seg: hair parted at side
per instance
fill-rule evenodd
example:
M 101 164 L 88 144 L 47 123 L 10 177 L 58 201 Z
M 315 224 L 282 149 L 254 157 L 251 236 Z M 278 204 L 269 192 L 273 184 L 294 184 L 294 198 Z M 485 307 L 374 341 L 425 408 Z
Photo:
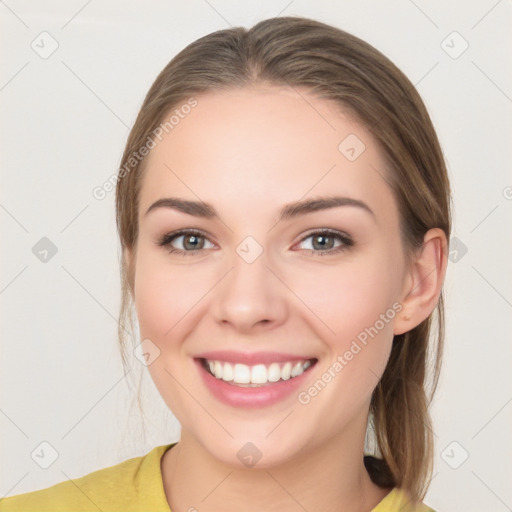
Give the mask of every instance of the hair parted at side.
M 174 107 L 203 92 L 262 84 L 293 87 L 336 102 L 345 110 L 353 114 L 373 134 L 389 167 L 389 183 L 393 190 L 400 211 L 401 233 L 406 249 L 411 252 L 422 244 L 424 234 L 431 228 L 441 228 L 449 239 L 451 227 L 449 182 L 441 148 L 424 103 L 409 80 L 389 59 L 363 40 L 330 25 L 301 17 L 280 17 L 261 21 L 250 29 L 236 28 L 221 30 L 196 40 L 174 57 L 158 76 L 147 94 L 127 141 L 121 164 L 122 169 Z M 444 309 L 442 292 L 436 309 L 432 315 L 411 331 L 394 337 L 390 358 L 383 375 L 372 396 L 370 410 L 380 458 L 365 458 L 365 462 L 374 482 L 384 487 L 398 486 L 407 491 L 415 501 L 424 497 L 432 470 L 433 438 L 428 407 L 438 381 L 444 335 Z M 135 251 L 138 234 L 139 194 L 146 160 L 142 159 L 128 172 L 118 176 L 116 195 L 117 224 L 123 256 L 126 249 Z M 132 325 L 133 291 L 133 265 L 121 258 L 122 297 L 119 326 L 119 335 L 123 364 L 127 364 L 126 325 Z

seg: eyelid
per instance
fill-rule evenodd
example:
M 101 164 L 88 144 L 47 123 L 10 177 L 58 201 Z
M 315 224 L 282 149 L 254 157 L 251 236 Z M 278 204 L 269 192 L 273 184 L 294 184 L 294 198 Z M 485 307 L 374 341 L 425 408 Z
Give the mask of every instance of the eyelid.
M 167 247 L 171 252 L 177 252 L 192 254 L 203 251 L 204 249 L 191 250 L 187 251 L 179 249 L 174 248 L 169 244 L 173 241 L 181 236 L 189 235 L 193 235 L 204 238 L 214 245 L 216 245 L 211 239 L 209 234 L 201 230 L 193 228 L 185 228 L 170 232 L 165 234 L 158 239 L 157 244 L 159 246 Z
M 298 245 L 314 235 L 325 235 L 330 236 L 337 239 L 341 241 L 341 244 L 336 247 L 327 250 L 321 251 L 322 250 L 301 249 L 317 255 L 328 254 L 335 254 L 342 250 L 344 250 L 354 245 L 353 238 L 346 232 L 330 228 L 314 228 L 302 237 L 294 246 Z
M 303 235 L 301 239 L 291 247 L 295 247 L 314 235 L 325 235 L 330 236 L 339 240 L 341 244 L 333 248 L 324 250 L 304 249 L 300 250 L 307 251 L 311 254 L 318 255 L 333 255 L 354 245 L 354 241 L 348 233 L 338 230 L 330 228 L 314 228 Z M 157 245 L 165 247 L 171 253 L 176 253 L 192 255 L 205 251 L 206 249 L 202 248 L 194 250 L 189 250 L 177 249 L 171 246 L 171 242 L 182 236 L 189 235 L 194 235 L 208 240 L 211 244 L 216 245 L 210 238 L 209 234 L 199 229 L 193 228 L 184 228 L 165 234 L 158 240 Z

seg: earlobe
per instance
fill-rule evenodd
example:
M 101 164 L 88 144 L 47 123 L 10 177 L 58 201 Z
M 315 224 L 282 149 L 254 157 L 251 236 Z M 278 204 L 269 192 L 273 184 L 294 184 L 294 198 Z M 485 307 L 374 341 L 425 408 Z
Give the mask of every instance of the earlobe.
M 443 230 L 434 227 L 425 234 L 423 243 L 411 265 L 407 281 L 403 299 L 401 303 L 403 307 L 394 324 L 394 335 L 402 334 L 414 328 L 427 318 L 433 311 L 439 299 L 446 272 L 448 251 L 446 235 Z

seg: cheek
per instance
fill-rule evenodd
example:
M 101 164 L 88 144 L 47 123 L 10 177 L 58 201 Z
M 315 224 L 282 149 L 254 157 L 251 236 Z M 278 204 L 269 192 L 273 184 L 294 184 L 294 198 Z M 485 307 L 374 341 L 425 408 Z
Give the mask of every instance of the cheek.
M 325 429 L 335 434 L 342 424 L 357 416 L 368 407 L 372 394 L 386 367 L 393 341 L 393 321 L 401 306 L 396 300 L 396 277 L 390 267 L 381 260 L 362 260 L 346 266 L 342 265 L 316 272 L 314 277 L 305 280 L 298 293 L 307 298 L 307 305 L 319 319 L 310 318 L 309 323 L 317 325 L 316 332 L 322 340 L 324 352 L 323 363 L 318 369 L 317 378 L 310 386 L 299 391 L 297 399 L 311 415 L 322 415 Z M 330 414 L 323 414 L 327 408 Z
M 135 282 L 135 303 L 140 329 L 140 334 L 142 338 L 148 338 L 156 341 L 162 339 L 167 331 L 171 328 L 176 321 L 175 317 L 177 313 L 172 306 L 173 302 L 173 288 L 171 283 L 162 274 L 158 275 L 142 263 L 138 267 Z
M 208 289 L 208 282 L 203 278 L 199 280 L 199 273 L 190 269 L 187 265 L 170 267 L 166 261 L 165 251 L 160 254 L 144 253 L 143 250 L 137 261 L 134 290 L 135 296 L 135 303 L 142 337 L 163 341 L 174 332 L 175 327 L 185 318 L 205 294 Z
M 320 266 L 313 272 L 303 274 L 301 279 L 295 278 L 292 287 L 316 318 L 310 316 L 310 322 L 314 322 L 327 352 L 326 368 L 330 368 L 333 363 L 341 358 L 341 363 L 346 378 L 350 375 L 359 377 L 350 379 L 349 386 L 373 387 L 384 370 L 391 349 L 394 319 L 402 307 L 396 300 L 398 296 L 399 266 L 393 264 L 393 257 L 382 252 L 377 256 L 369 255 L 344 261 L 335 266 Z
M 289 278 L 293 283 L 293 288 L 308 307 L 323 321 L 330 332 L 343 338 L 347 335 L 354 336 L 361 330 L 372 325 L 384 314 L 390 309 L 398 296 L 399 283 L 398 267 L 389 262 L 392 258 L 384 256 L 374 257 L 370 256 L 342 261 L 339 265 L 327 266 L 319 266 L 313 271 L 299 273 L 297 278 L 290 274 Z
M 186 366 L 193 363 L 182 358 L 182 344 L 173 341 L 186 336 L 190 327 L 187 321 L 191 311 L 207 290 L 201 290 L 194 281 L 194 273 L 184 268 L 182 272 L 175 266 L 171 269 L 166 265 L 165 256 L 142 251 L 138 255 L 134 287 L 136 308 L 141 340 L 149 339 L 159 349 L 158 356 L 147 368 L 155 385 L 166 404 L 180 420 L 181 424 L 186 426 L 188 414 L 184 414 L 190 406 L 180 384 L 186 382 L 193 368 Z M 198 392 L 191 385 L 187 385 L 187 389 L 194 394 Z

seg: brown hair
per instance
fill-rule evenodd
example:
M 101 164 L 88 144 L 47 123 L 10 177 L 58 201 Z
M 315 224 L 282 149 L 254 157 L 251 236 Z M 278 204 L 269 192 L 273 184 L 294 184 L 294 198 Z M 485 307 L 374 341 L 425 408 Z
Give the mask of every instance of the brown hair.
M 131 156 L 140 149 L 172 108 L 196 94 L 209 91 L 237 88 L 257 84 L 298 87 L 319 97 L 337 102 L 342 108 L 356 116 L 371 132 L 379 145 L 390 169 L 389 183 L 393 190 L 399 207 L 403 241 L 408 254 L 422 244 L 424 234 L 431 228 L 441 228 L 449 240 L 450 228 L 450 189 L 443 155 L 428 113 L 417 91 L 404 74 L 387 58 L 366 42 L 333 26 L 301 17 L 282 17 L 261 21 L 249 30 L 241 27 L 218 31 L 194 41 L 172 59 L 159 75 L 148 92 L 128 139 L 121 164 L 124 169 Z M 424 497 L 432 470 L 433 440 L 428 406 L 438 381 L 444 333 L 443 298 L 442 292 L 436 308 L 437 316 L 432 315 L 411 331 L 394 337 L 390 358 L 383 375 L 372 396 L 370 414 L 380 457 L 365 457 L 365 463 L 375 483 L 384 487 L 399 486 L 408 492 L 415 501 Z M 116 201 L 117 223 L 123 255 L 126 248 L 135 250 L 138 233 L 138 203 L 145 159 L 118 177 Z M 123 361 L 126 367 L 125 321 L 130 321 L 133 302 L 133 267 L 121 261 L 122 295 L 119 330 Z M 429 370 L 432 378 L 427 390 Z

